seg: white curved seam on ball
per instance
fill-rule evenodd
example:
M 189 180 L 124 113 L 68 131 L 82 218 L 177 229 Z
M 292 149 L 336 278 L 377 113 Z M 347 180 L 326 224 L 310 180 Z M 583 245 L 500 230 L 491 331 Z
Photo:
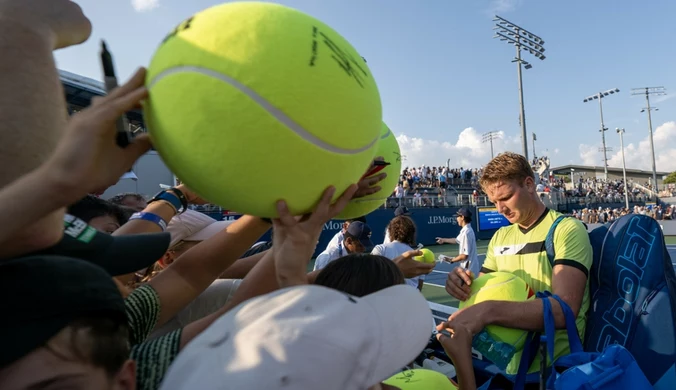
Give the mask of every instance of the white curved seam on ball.
M 149 91 L 153 86 L 164 78 L 171 75 L 184 72 L 188 72 L 197 73 L 217 79 L 230 85 L 246 95 L 288 128 L 305 140 L 327 151 L 339 154 L 358 154 L 367 150 L 376 144 L 379 138 L 378 136 L 368 144 L 358 149 L 351 149 L 341 148 L 330 144 L 320 139 L 305 129 L 253 90 L 230 77 L 212 70 L 195 66 L 181 66 L 179 67 L 171 68 L 161 72 L 149 83 L 148 87 Z
M 483 286 L 491 288 L 500 286 L 510 282 L 514 280 L 515 278 L 513 277 L 509 279 L 505 281 L 504 281 L 494 284 L 487 286 Z M 474 296 L 476 294 L 471 294 L 470 297 Z M 478 292 L 481 290 L 477 291 Z

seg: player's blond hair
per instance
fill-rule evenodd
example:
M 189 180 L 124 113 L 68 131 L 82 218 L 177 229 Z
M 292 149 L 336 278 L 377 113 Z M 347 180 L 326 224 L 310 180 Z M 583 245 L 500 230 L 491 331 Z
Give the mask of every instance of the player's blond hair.
M 496 183 L 503 181 L 514 181 L 522 185 L 524 180 L 529 177 L 534 178 L 534 173 L 530 164 L 525 157 L 519 154 L 511 152 L 503 152 L 494 158 L 484 167 L 482 175 L 479 181 L 481 187 L 485 192 L 487 187 Z

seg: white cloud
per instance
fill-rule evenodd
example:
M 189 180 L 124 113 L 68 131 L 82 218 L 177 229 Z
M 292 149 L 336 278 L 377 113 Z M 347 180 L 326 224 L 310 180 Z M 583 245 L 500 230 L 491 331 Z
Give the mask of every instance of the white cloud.
M 497 14 L 510 12 L 515 10 L 519 6 L 523 3 L 523 0 L 493 0 L 490 4 L 488 9 L 489 13 L 493 14 Z
M 156 8 L 159 7 L 159 0 L 132 0 L 131 3 L 134 9 L 138 12 L 146 12 Z
M 673 141 L 676 140 L 676 122 L 672 121 L 663 124 L 654 129 L 654 140 L 656 167 L 657 171 L 664 171 L 669 172 L 676 171 L 676 146 Z M 629 169 L 640 169 L 648 171 L 652 171 L 652 157 L 650 145 L 649 135 L 645 135 L 638 143 L 627 143 L 625 138 L 625 153 L 626 167 Z M 583 144 L 579 146 L 580 157 L 584 165 L 593 165 L 602 166 L 602 156 L 599 150 L 600 145 L 589 145 Z M 616 147 L 614 152 L 608 153 L 608 166 L 622 168 L 622 156 L 620 148 Z M 608 137 L 611 133 L 610 130 L 606 134 Z M 612 144 L 619 143 L 619 139 Z M 648 129 L 644 129 L 646 134 Z M 618 137 L 615 133 L 614 136 Z
M 449 158 L 451 167 L 464 167 L 477 168 L 486 164 L 491 158 L 491 152 L 490 143 L 482 143 L 482 134 L 471 127 L 463 130 L 459 135 L 455 143 L 423 139 L 402 134 L 397 137 L 400 147 L 402 156 L 406 156 L 402 166 L 417 167 L 422 165 L 445 166 Z M 500 139 L 493 140 L 494 155 L 507 150 L 516 151 L 520 150 L 520 137 L 505 137 L 504 132 L 499 131 Z

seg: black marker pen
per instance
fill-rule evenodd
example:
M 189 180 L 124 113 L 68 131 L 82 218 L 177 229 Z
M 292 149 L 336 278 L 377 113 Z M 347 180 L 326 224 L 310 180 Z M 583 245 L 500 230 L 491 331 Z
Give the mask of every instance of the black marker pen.
M 101 40 L 101 61 L 103 70 L 106 92 L 109 93 L 118 86 L 113 63 L 112 57 L 106 46 L 105 41 Z M 117 119 L 116 126 L 117 130 L 116 141 L 119 146 L 124 148 L 130 144 L 131 140 L 130 133 L 127 131 L 128 127 L 126 116 L 124 115 Z

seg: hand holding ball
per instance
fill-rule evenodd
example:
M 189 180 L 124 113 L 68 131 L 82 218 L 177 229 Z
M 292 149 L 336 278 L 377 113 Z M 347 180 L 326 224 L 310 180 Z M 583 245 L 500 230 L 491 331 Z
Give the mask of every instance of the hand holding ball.
M 430 250 L 426 248 L 423 248 L 420 250 L 423 254 L 419 256 L 415 256 L 413 259 L 420 262 L 425 263 L 434 263 L 436 262 L 434 253 Z
M 459 308 L 462 309 L 477 303 L 491 300 L 500 301 L 522 302 L 533 298 L 534 294 L 525 281 L 512 273 L 504 272 L 491 272 L 483 275 L 473 280 L 470 286 L 471 290 L 469 298 L 465 301 L 460 301 Z M 494 340 L 504 342 L 513 346 L 519 351 L 523 346 L 527 332 L 523 330 L 506 328 L 495 325 L 487 325 L 486 330 Z

